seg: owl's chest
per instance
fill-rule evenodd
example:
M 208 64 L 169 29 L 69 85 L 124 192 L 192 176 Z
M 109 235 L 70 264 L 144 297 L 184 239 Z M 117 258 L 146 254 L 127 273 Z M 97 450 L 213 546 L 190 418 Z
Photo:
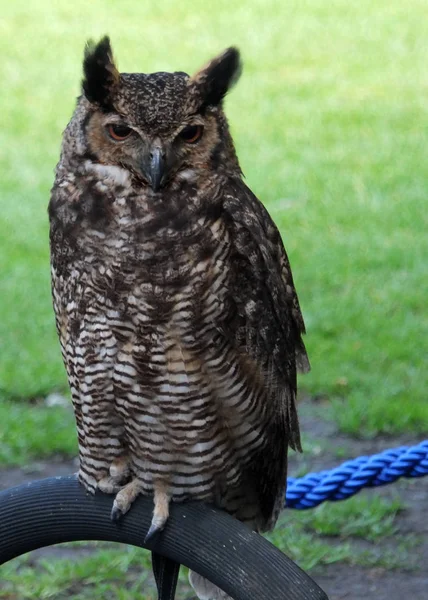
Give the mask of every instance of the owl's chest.
M 221 218 L 212 219 L 187 211 L 150 210 L 150 206 L 137 206 L 133 203 L 119 200 L 111 209 L 109 218 L 102 223 L 83 222 L 77 239 L 76 250 L 69 266 L 70 279 L 62 282 L 74 297 L 80 296 L 86 309 L 90 306 L 116 311 L 126 319 L 135 323 L 137 327 L 175 323 L 181 327 L 193 327 L 196 321 L 220 316 L 226 309 L 229 273 L 228 264 L 230 246 L 227 230 Z

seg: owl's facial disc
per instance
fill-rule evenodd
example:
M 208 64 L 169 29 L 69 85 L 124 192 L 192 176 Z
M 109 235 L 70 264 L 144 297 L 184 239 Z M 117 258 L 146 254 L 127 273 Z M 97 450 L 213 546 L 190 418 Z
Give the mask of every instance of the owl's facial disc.
M 195 115 L 183 120 L 180 125 L 172 125 L 168 130 L 154 135 L 129 117 L 113 112 L 95 111 L 85 125 L 89 149 L 95 161 L 104 164 L 115 165 L 129 170 L 135 174 L 156 192 L 170 184 L 179 172 L 191 167 L 194 171 L 200 169 L 204 170 L 213 140 L 218 142 L 218 133 L 214 120 Z

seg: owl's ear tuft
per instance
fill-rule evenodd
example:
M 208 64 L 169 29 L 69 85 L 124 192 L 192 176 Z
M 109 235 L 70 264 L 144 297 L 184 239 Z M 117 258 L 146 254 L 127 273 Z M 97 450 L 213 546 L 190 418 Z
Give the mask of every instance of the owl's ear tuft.
M 242 65 L 239 52 L 237 48 L 231 47 L 212 60 L 189 80 L 189 85 L 196 87 L 203 108 L 209 106 L 215 106 L 220 104 L 227 93 L 230 89 L 238 80 L 242 70 Z
M 105 36 L 96 45 L 92 40 L 88 41 L 85 48 L 83 65 L 84 77 L 82 82 L 82 86 L 84 94 L 89 101 L 97 104 L 102 108 L 106 109 L 110 107 L 118 84 L 120 75 L 114 62 L 109 37 Z

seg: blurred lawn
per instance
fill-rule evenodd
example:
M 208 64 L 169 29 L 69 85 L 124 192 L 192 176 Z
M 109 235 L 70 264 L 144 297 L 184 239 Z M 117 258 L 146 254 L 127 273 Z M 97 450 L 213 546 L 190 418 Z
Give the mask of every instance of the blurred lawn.
M 428 164 L 426 159 L 428 70 L 426 66 L 428 23 L 425 0 L 329 1 L 219 0 L 210 9 L 205 1 L 181 2 L 165 1 L 153 2 L 84 0 L 47 2 L 31 0 L 5 3 L 0 23 L 1 127 L 0 138 L 0 390 L 4 400 L 43 395 L 54 389 L 66 390 L 66 382 L 54 326 L 49 287 L 47 204 L 61 137 L 79 91 L 82 52 L 86 38 L 110 34 L 121 71 L 194 70 L 229 44 L 240 46 L 245 63 L 244 76 L 227 101 L 227 110 L 248 184 L 266 204 L 281 229 L 291 260 L 308 330 L 307 344 L 314 370 L 300 382 L 309 393 L 325 395 L 332 401 L 328 409 L 344 431 L 361 435 L 408 430 L 423 432 L 428 429 L 427 369 L 422 360 L 428 356 L 427 265 L 428 248 L 426 195 Z M 6 425 L 9 404 L 3 403 Z M 47 426 L 47 444 L 52 430 Z

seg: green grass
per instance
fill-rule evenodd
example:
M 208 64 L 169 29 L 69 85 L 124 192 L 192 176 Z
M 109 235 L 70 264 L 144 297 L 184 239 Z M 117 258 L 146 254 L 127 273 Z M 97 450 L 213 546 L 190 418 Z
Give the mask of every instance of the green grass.
M 82 50 L 85 39 L 110 33 L 121 70 L 194 69 L 231 42 L 241 47 L 245 63 L 244 76 L 227 101 L 227 109 L 247 182 L 267 205 L 281 229 L 290 255 L 308 329 L 307 344 L 314 369 L 301 383 L 310 393 L 323 394 L 334 400 L 330 412 L 343 430 L 352 434 L 427 430 L 428 423 L 427 372 L 422 363 L 428 352 L 426 297 L 428 290 L 426 260 L 428 250 L 426 196 L 428 169 L 424 154 L 428 114 L 424 98 L 428 83 L 425 52 L 428 27 L 423 0 L 350 3 L 343 1 L 279 2 L 260 0 L 233 4 L 220 0 L 211 11 L 202 0 L 189 4 L 164 1 L 160 3 L 60 1 L 54 4 L 32 0 L 5 5 L 0 36 L 3 124 L 0 148 L 0 273 L 1 320 L 0 325 L 0 388 L 4 396 L 32 396 L 67 387 L 54 328 L 49 287 L 47 220 L 46 209 L 62 131 L 70 116 L 79 87 Z
M 30 406 L 22 401 L 2 401 L 0 405 L 0 423 L 7 423 L 7 427 L 0 428 L 0 466 L 25 465 L 36 457 L 40 459 L 48 457 L 53 454 L 73 457 L 77 455 L 77 437 L 75 433 L 74 417 L 72 411 L 63 407 L 48 407 L 41 405 Z
M 172 3 L 101 2 L 47 3 L 31 0 L 7 4 L 1 27 L 0 50 L 5 58 L 1 61 L 3 127 L 0 148 L 1 213 L 0 290 L 2 318 L 0 324 L 0 387 L 4 395 L 32 396 L 67 386 L 55 334 L 50 299 L 46 208 L 62 131 L 70 115 L 79 86 L 82 50 L 85 38 L 110 32 L 121 70 L 195 69 L 209 57 L 232 42 L 241 47 L 245 63 L 244 77 L 226 103 L 244 172 L 251 187 L 268 206 L 284 235 L 308 327 L 307 343 L 314 370 L 301 384 L 312 393 L 322 393 L 341 403 L 332 405 L 332 412 L 344 432 L 369 433 L 428 429 L 427 372 L 422 363 L 428 351 L 426 298 L 428 287 L 426 274 L 427 236 L 426 186 L 428 169 L 423 152 L 428 115 L 423 99 L 428 83 L 425 52 L 428 27 L 423 1 L 336 2 L 239 2 L 234 5 L 221 0 L 211 12 L 201 0 L 190 5 Z
M 342 503 L 327 503 L 309 511 L 284 511 L 275 530 L 266 536 L 271 542 L 295 560 L 303 569 L 307 570 L 337 562 L 363 566 L 380 566 L 392 569 L 401 567 L 408 562 L 408 553 L 417 541 L 398 532 L 396 518 L 400 510 L 404 508 L 400 500 L 386 500 L 369 493 L 363 493 Z M 382 544 L 393 539 L 396 554 Z M 362 546 L 356 543 L 360 540 L 365 540 Z
M 344 502 L 334 503 L 324 503 L 314 510 L 302 511 L 293 517 L 303 529 L 321 536 L 330 537 L 339 536 L 343 539 L 359 538 L 373 542 L 385 537 L 395 535 L 397 531 L 395 523 L 397 515 L 404 507 L 400 499 L 387 500 L 372 493 L 364 493 Z
M 151 574 L 150 553 L 130 546 L 95 543 L 91 544 L 64 544 L 60 546 L 62 552 L 67 552 L 67 557 L 59 558 L 50 556 L 37 560 L 37 578 L 34 577 L 34 563 L 27 557 L 15 559 L 2 568 L 2 583 L 0 583 L 0 598 L 11 600 L 42 600 L 50 598 L 57 600 L 73 599 L 88 600 L 95 598 L 111 598 L 117 600 L 154 600 L 153 587 L 154 583 Z

